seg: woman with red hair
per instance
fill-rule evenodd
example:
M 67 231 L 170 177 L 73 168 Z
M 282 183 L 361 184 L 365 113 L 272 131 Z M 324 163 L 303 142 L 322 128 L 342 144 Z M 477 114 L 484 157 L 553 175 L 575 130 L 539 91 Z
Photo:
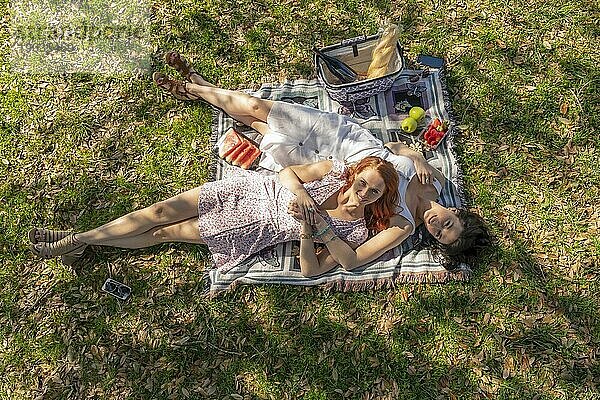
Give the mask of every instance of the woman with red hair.
M 368 215 L 367 226 L 371 231 L 378 232 L 388 228 L 391 216 L 395 214 L 395 210 L 398 205 L 398 197 L 397 188 L 398 178 L 396 170 L 391 168 L 389 163 L 377 157 L 367 157 L 356 164 L 349 167 L 347 174 L 350 177 L 357 175 L 369 168 L 379 172 L 384 181 L 386 194 L 396 192 L 395 194 L 388 196 L 382 196 L 380 200 L 366 206 L 366 214 Z M 354 181 L 354 177 L 344 186 L 343 190 L 349 189 Z
M 292 240 L 300 240 L 300 266 L 303 274 L 310 275 L 324 272 L 339 264 L 350 270 L 362 264 L 355 250 L 368 239 L 369 231 L 376 233 L 388 228 L 398 201 L 398 176 L 393 166 L 388 162 L 376 157 L 369 157 L 350 167 L 337 160 L 327 160 L 312 164 L 286 167 L 276 175 L 265 175 L 257 172 L 240 170 L 235 176 L 206 184 L 140 210 L 128 214 L 89 231 L 78 233 L 68 233 L 35 228 L 30 233 L 33 253 L 43 258 L 63 256 L 79 257 L 89 244 L 127 248 L 141 248 L 167 242 L 184 242 L 207 245 L 213 255 L 216 266 L 225 272 L 250 256 L 269 246 Z M 315 242 L 322 243 L 327 250 L 315 253 Z

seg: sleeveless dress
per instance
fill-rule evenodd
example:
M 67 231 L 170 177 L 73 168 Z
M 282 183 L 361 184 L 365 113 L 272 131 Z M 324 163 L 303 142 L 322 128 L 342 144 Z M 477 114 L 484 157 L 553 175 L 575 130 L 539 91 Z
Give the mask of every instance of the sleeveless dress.
M 213 256 L 215 266 L 225 273 L 248 257 L 271 245 L 292 240 L 299 240 L 301 232 L 301 224 L 287 212 L 288 204 L 297 197 L 280 183 L 277 175 L 265 175 L 255 172 L 235 168 L 235 175 L 221 180 L 204 184 L 200 192 L 198 203 L 198 223 L 200 236 L 207 245 Z M 332 170 L 321 179 L 303 184 L 316 203 L 320 205 L 344 186 L 346 167 L 341 161 L 333 160 Z M 363 243 L 368 238 L 368 231 L 364 218 L 352 221 L 348 221 L 332 218 L 325 214 L 324 219 L 340 239 L 355 245 Z

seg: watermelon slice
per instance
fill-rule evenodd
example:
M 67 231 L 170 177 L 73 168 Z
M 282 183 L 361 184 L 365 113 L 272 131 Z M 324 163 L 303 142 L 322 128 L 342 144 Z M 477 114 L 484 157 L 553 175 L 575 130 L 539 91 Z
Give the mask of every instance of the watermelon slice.
M 243 140 L 241 136 L 231 127 L 223 137 L 219 144 L 219 149 L 218 153 L 220 158 L 225 158 L 232 152 L 241 144 Z
M 231 151 L 225 158 L 226 161 L 230 163 L 234 160 L 245 150 L 251 146 L 250 142 L 246 140 L 242 140 L 242 142 Z
M 255 147 L 252 143 L 248 142 L 249 146 L 244 149 L 240 154 L 232 160 L 232 164 L 235 166 L 241 166 L 246 160 L 254 151 Z
M 258 156 L 260 156 L 261 152 L 258 148 L 254 147 L 253 146 L 253 150 L 249 155 L 242 163 L 240 166 L 244 169 L 249 169 Z

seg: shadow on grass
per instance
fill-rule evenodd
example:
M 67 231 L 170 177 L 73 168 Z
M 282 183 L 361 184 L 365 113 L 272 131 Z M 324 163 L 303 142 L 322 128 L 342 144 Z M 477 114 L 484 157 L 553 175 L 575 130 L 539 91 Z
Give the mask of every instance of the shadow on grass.
M 342 397 L 402 393 L 408 398 L 430 398 L 442 393 L 467 398 L 478 390 L 494 392 L 494 387 L 500 398 L 532 398 L 537 394 L 551 396 L 552 388 L 585 387 L 591 383 L 590 374 L 598 370 L 597 362 L 585 358 L 589 335 L 599 317 L 597 301 L 591 298 L 574 298 L 554 294 L 555 289 L 542 274 L 533 259 L 521 253 L 517 260 L 523 267 L 523 277 L 515 284 L 516 297 L 522 294 L 523 304 L 516 306 L 505 300 L 508 292 L 481 292 L 477 285 L 489 271 L 482 270 L 471 284 L 452 284 L 414 294 L 408 302 L 391 304 L 400 309 L 402 320 L 386 330 L 379 327 L 371 312 L 374 296 L 384 303 L 391 297 L 382 292 L 347 294 L 283 287 L 242 288 L 211 301 L 201 296 L 204 285 L 200 272 L 184 261 L 154 270 L 158 250 L 116 251 L 97 249 L 96 255 L 85 258 L 85 267 L 77 279 L 54 287 L 53 293 L 58 294 L 63 313 L 54 335 L 46 338 L 47 343 L 60 342 L 57 354 L 75 357 L 59 381 L 43 382 L 47 398 L 63 398 L 67 392 L 81 396 L 103 393 L 101 388 L 115 387 L 137 396 L 167 396 L 187 391 L 221 398 L 233 392 L 260 397 L 262 392 L 274 395 Z M 99 293 L 107 264 L 116 265 L 119 270 L 116 277 L 132 285 L 135 293 L 130 301 L 122 303 Z M 194 253 L 198 258 L 207 256 L 197 245 L 160 246 L 159 252 Z M 497 311 L 490 304 L 508 308 L 509 315 L 486 318 L 480 314 Z M 544 366 L 557 367 L 555 376 L 536 375 Z M 528 312 L 535 317 L 521 325 L 512 319 Z M 571 345 L 563 341 L 575 331 L 577 338 Z M 520 373 L 536 376 L 537 380 L 527 381 Z M 514 359 L 514 368 L 507 367 L 508 358 Z M 486 379 L 478 383 L 478 374 L 484 373 Z M 41 311 L 49 305 L 42 302 L 38 306 Z M 125 257 L 137 266 L 121 261 Z M 13 313 L 17 318 L 21 312 L 16 308 Z
M 408 302 L 399 296 L 408 286 L 395 291 L 345 294 L 285 287 L 244 287 L 215 299 L 204 298 L 203 264 L 209 259 L 201 246 L 175 245 L 132 251 L 94 249 L 77 269 L 79 275 L 60 279 L 31 306 L 4 303 L 3 310 L 31 337 L 15 335 L 12 368 L 27 366 L 32 389 L 48 398 L 113 397 L 167 398 L 171 396 L 224 398 L 234 392 L 250 397 L 361 398 L 367 395 L 412 398 L 452 397 L 477 398 L 476 392 L 497 393 L 499 398 L 553 397 L 553 387 L 565 390 L 585 387 L 597 395 L 598 362 L 585 351 L 597 348 L 598 301 L 593 294 L 579 296 L 558 290 L 565 280 L 538 264 L 525 242 L 514 231 L 508 239 L 511 247 L 498 250 L 498 261 L 477 272 L 471 283 L 411 289 Z M 202 53 L 222 54 L 226 65 L 208 71 L 221 77 L 230 73 L 227 67 L 261 61 L 260 74 L 284 70 L 306 77 L 313 67 L 270 50 L 269 40 L 290 40 L 286 51 L 306 50 L 317 44 L 328 44 L 366 33 L 352 24 L 342 30 L 343 20 L 315 25 L 311 32 L 295 32 L 285 7 L 270 12 L 281 14 L 269 22 L 263 22 L 264 6 L 241 2 L 222 12 L 232 21 L 226 31 L 207 11 L 190 10 L 172 19 L 173 27 L 161 39 L 162 48 L 185 46 L 183 53 L 196 54 L 201 66 L 212 62 L 202 58 Z M 480 107 L 469 108 L 467 121 L 480 127 L 485 140 L 494 143 L 536 141 L 557 152 L 566 140 L 548 133 L 547 122 L 560 105 L 530 100 L 519 102 L 519 94 L 505 83 L 491 80 L 477 70 L 476 63 L 464 61 L 458 75 L 449 75 L 450 87 L 459 87 L 461 79 L 474 79 L 486 89 L 483 98 L 496 106 L 492 113 Z M 103 170 L 111 175 L 91 174 L 65 188 L 73 193 L 50 199 L 54 221 L 68 226 L 73 215 L 87 228 L 95 221 L 106 220 L 136 208 L 137 199 L 153 197 L 147 191 L 169 191 L 159 185 L 114 183 L 114 174 L 129 164 L 113 157 L 122 145 L 119 138 L 108 138 L 99 150 L 98 158 L 110 160 Z M 133 299 L 122 304 L 99 291 L 110 267 L 115 278 L 133 286 Z M 156 108 L 146 103 L 135 108 L 136 118 L 163 119 L 172 105 L 166 103 Z M 563 62 L 564 73 L 597 79 L 598 71 L 585 62 Z M 592 133 L 598 117 L 593 111 L 594 101 L 583 101 L 583 109 Z M 97 202 L 121 191 L 132 194 L 96 211 Z M 366 4 L 382 12 L 388 12 L 390 4 L 375 0 Z M 417 23 L 416 10 L 404 16 L 407 27 Z M 581 93 L 589 98 L 598 90 L 590 83 Z M 28 349 L 38 336 L 40 352 Z M 598 140 L 590 134 L 582 133 L 582 140 Z M 29 193 L 45 190 L 42 182 Z M 507 281 L 518 269 L 519 279 Z M 545 375 L 549 368 L 556 368 L 553 376 Z M 26 288 L 20 282 L 14 293 Z M 411 2 L 409 9 L 418 9 L 416 2 Z M 62 271 L 54 265 L 56 277 Z

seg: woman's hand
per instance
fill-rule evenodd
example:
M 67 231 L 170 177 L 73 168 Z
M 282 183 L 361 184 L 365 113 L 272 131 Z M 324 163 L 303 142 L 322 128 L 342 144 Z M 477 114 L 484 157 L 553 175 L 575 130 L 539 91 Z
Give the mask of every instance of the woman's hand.
M 413 159 L 413 161 L 418 179 L 423 184 L 432 184 L 433 180 L 434 168 L 422 157 Z
M 319 214 L 318 213 L 318 207 L 315 202 L 306 190 L 299 190 L 297 193 L 295 202 L 298 208 L 298 212 L 302 215 L 302 219 L 311 225 L 314 225 L 316 222 L 315 215 Z
M 423 184 L 429 184 L 433 182 L 434 169 L 425 159 L 421 153 L 410 148 L 405 144 L 401 142 L 388 142 L 384 146 L 394 154 L 407 157 L 413 162 L 419 181 Z
M 304 224 L 307 222 L 304 220 L 304 216 L 300 210 L 300 209 L 296 201 L 293 200 L 289 202 L 288 209 L 288 214 L 289 214 L 298 221 L 303 223 Z
M 316 204 L 304 187 L 303 183 L 321 179 L 332 169 L 332 160 L 326 160 L 315 163 L 295 166 L 290 166 L 283 169 L 278 173 L 280 183 L 297 196 L 296 201 L 299 207 L 299 211 L 302 215 L 302 218 L 311 224 L 315 223 L 314 214 L 318 212 Z
M 313 226 L 322 221 L 324 221 L 317 208 L 312 208 L 314 211 L 307 210 L 299 205 L 297 200 L 291 200 L 288 206 L 288 213 L 293 216 L 297 220 L 306 223 Z

